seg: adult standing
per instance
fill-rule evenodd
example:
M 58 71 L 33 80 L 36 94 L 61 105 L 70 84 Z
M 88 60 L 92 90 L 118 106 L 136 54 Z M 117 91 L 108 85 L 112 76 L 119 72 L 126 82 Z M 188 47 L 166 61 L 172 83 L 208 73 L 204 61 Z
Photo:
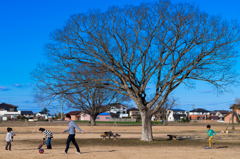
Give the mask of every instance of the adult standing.
M 72 119 L 71 121 L 71 117 L 68 113 L 66 116 L 66 119 L 69 123 L 69 128 L 63 131 L 63 133 L 68 131 L 69 133 L 69 135 L 66 143 L 66 147 L 65 151 L 63 151 L 60 153 L 67 154 L 69 148 L 69 144 L 72 140 L 72 142 L 75 146 L 77 150 L 76 154 L 81 154 L 79 147 L 75 139 L 75 128 L 76 128 L 82 133 L 84 133 L 75 123 Z

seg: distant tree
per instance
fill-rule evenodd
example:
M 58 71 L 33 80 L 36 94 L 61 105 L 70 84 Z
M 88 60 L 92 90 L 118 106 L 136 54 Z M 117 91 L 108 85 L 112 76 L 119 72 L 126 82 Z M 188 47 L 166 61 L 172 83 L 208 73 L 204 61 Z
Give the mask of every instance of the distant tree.
M 177 100 L 177 99 L 173 97 L 169 97 L 163 105 L 159 110 L 160 114 L 160 116 L 162 116 L 164 120 L 164 124 L 167 125 L 168 125 L 168 118 L 171 112 L 171 108 L 172 109 L 178 105 Z
M 113 103 L 128 101 L 131 99 L 127 96 L 123 95 L 111 90 L 106 89 L 102 87 L 103 82 L 96 82 L 86 83 L 83 85 L 74 85 L 76 83 L 80 83 L 85 80 L 91 81 L 93 79 L 102 79 L 109 78 L 110 74 L 104 70 L 98 69 L 95 67 L 90 67 L 87 65 L 79 65 L 78 68 L 69 68 L 69 73 L 64 75 L 59 71 L 54 73 L 55 77 L 54 78 L 54 82 L 58 81 L 59 85 L 52 87 L 52 81 L 49 82 L 46 80 L 43 81 L 46 86 L 38 85 L 35 89 L 35 101 L 39 103 L 44 102 L 45 105 L 50 105 L 51 102 L 60 98 L 63 99 L 67 106 L 71 108 L 77 109 L 91 116 L 91 125 L 96 125 L 95 121 L 97 117 L 97 115 L 103 112 L 109 111 L 110 108 L 106 105 Z M 52 66 L 45 66 L 44 69 L 50 70 L 59 69 Z M 72 80 L 68 81 L 64 81 L 58 80 L 64 77 Z M 67 90 L 67 93 L 55 94 L 59 90 L 63 91 Z M 42 76 L 38 76 L 41 74 L 37 74 L 37 78 L 41 80 Z M 51 73 L 47 75 L 52 75 Z
M 40 112 L 44 112 L 42 113 L 47 114 L 51 111 L 46 108 L 42 108 L 44 109 Z
M 57 119 L 58 119 L 58 117 L 56 113 L 55 112 L 54 118 Z
M 52 41 L 45 46 L 46 56 L 49 60 L 48 66 L 54 66 L 54 68 L 41 66 L 35 72 L 35 79 L 40 83 L 39 87 L 45 87 L 49 90 L 55 90 L 44 92 L 56 95 L 72 93 L 75 88 L 88 83 L 100 83 L 101 87 L 128 96 L 133 100 L 140 110 L 142 122 L 142 135 L 141 140 L 146 141 L 153 141 L 151 119 L 152 115 L 162 108 L 170 93 L 183 83 L 188 87 L 193 88 L 192 81 L 204 81 L 213 85 L 220 93 L 228 90 L 229 86 L 237 83 L 237 74 L 232 68 L 236 61 L 238 51 L 237 49 L 240 39 L 240 31 L 239 24 L 235 21 L 227 21 L 218 16 L 211 16 L 204 12 L 199 10 L 196 6 L 186 3 L 182 3 L 174 4 L 169 1 L 160 0 L 154 3 L 146 3 L 138 6 L 112 7 L 104 12 L 97 10 L 92 10 L 86 13 L 72 15 L 62 28 L 55 30 L 50 36 Z M 87 79 L 76 82 L 67 76 L 73 69 L 77 69 L 81 64 L 85 64 L 95 68 L 100 68 L 109 73 L 109 77 L 104 79 Z M 155 85 L 154 97 L 150 100 L 146 99 L 147 95 L 146 88 L 150 83 Z M 68 85 L 68 89 L 61 89 L 62 84 Z M 158 105 L 154 106 L 160 97 L 161 99 Z
M 114 91 L 113 91 L 100 87 L 102 84 L 101 82 L 94 82 L 90 83 L 85 83 L 87 84 L 80 86 L 82 87 L 76 87 L 73 91 L 72 89 L 72 93 L 65 94 L 64 97 L 68 102 L 68 106 L 75 109 L 78 109 L 83 112 L 90 115 L 91 117 L 91 125 L 96 125 L 95 121 L 98 115 L 103 112 L 110 111 L 110 107 L 108 105 L 111 103 L 115 103 L 129 101 L 129 97 L 125 96 Z M 108 78 L 109 74 L 106 72 L 99 70 L 94 70 L 85 66 L 80 68 L 82 69 L 77 71 L 81 72 L 81 74 L 74 74 L 73 78 L 76 82 L 80 82 L 84 79 L 92 80 L 93 79 L 103 79 Z
M 59 112 L 57 116 L 58 119 L 61 119 L 61 113 Z

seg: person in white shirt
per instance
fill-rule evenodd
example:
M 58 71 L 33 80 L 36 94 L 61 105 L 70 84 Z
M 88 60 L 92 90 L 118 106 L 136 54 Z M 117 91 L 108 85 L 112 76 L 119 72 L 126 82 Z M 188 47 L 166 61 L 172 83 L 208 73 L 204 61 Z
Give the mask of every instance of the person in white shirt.
M 7 130 L 6 139 L 5 139 L 7 143 L 5 150 L 7 150 L 11 151 L 11 145 L 12 137 L 11 132 L 11 128 L 7 128 Z M 9 146 L 9 150 L 8 148 Z

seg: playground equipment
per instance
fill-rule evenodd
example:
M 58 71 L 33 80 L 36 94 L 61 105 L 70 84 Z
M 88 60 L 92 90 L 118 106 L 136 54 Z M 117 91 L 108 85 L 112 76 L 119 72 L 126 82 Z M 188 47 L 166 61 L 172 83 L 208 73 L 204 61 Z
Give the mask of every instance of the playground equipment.
M 228 126 L 230 125 L 230 121 L 232 121 L 232 117 L 230 117 L 229 120 L 228 125 L 227 123 L 226 129 L 221 132 L 222 133 L 224 133 L 228 134 L 229 133 L 228 130 Z M 240 119 L 238 115 L 235 115 L 238 123 L 240 123 Z

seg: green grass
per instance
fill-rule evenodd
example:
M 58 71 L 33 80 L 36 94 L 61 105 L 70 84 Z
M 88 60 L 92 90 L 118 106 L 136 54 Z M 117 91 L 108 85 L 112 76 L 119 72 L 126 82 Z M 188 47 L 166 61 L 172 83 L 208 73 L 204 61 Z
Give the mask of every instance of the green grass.
M 120 124 L 129 124 L 140 125 L 143 123 L 141 122 L 124 122 L 118 121 L 115 123 Z M 112 121 L 96 121 L 96 125 L 98 123 L 113 124 L 116 122 Z M 89 123 L 89 121 L 76 121 L 74 122 L 81 123 Z M 153 120 L 152 124 L 162 124 L 162 122 L 154 122 Z

